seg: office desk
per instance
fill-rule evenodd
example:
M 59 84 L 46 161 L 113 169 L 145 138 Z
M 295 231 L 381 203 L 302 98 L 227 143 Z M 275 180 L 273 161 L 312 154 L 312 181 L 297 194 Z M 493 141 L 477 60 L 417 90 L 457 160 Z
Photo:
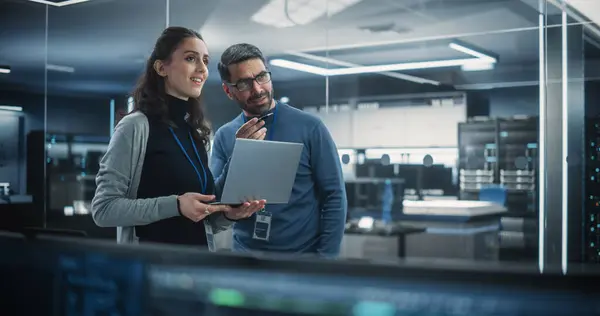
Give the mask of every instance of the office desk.
M 409 214 L 400 212 L 392 213 L 392 221 L 407 226 L 422 229 L 424 233 L 416 234 L 407 234 L 404 238 L 404 256 L 409 257 L 481 260 L 499 260 L 499 239 L 500 217 L 507 212 L 503 206 L 491 205 L 477 201 L 405 201 L 404 208 Z M 349 214 L 351 219 L 357 219 L 366 215 L 377 219 L 381 217 L 381 210 L 359 209 L 350 209 Z
M 413 227 L 399 224 L 395 224 L 387 228 L 376 228 L 368 230 L 353 226 L 346 228 L 342 244 L 340 256 L 345 258 L 364 259 L 382 258 L 391 259 L 404 258 L 406 253 L 406 235 L 417 234 L 424 232 L 424 228 Z
M 499 259 L 499 241 L 500 219 L 507 211 L 504 206 L 482 201 L 405 201 L 403 222 L 414 226 L 426 228 L 426 233 L 416 238 L 407 238 L 407 256 L 434 258 L 445 258 L 479 260 L 490 260 L 495 261 Z

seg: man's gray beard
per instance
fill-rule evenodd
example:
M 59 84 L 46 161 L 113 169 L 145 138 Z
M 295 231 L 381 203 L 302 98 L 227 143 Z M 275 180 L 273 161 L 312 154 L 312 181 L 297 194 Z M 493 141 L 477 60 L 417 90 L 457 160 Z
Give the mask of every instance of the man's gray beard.
M 259 108 L 253 107 L 248 106 L 245 102 L 238 101 L 240 108 L 248 113 L 256 116 L 260 116 L 261 115 L 269 110 L 273 100 L 272 94 L 270 94 L 268 98 L 266 103 Z

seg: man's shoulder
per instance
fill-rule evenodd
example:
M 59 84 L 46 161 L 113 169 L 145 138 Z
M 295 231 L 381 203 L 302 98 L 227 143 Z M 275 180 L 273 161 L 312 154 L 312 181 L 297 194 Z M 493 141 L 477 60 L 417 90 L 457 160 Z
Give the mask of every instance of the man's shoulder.
M 220 139 L 224 137 L 226 138 L 229 136 L 233 137 L 237 131 L 243 123 L 243 120 L 242 122 L 239 115 L 232 120 L 219 127 L 215 133 L 215 139 Z
M 232 130 L 236 130 L 238 129 L 240 124 L 243 123 L 240 119 L 240 117 L 239 115 L 235 117 L 235 118 L 221 126 L 218 130 L 224 130 L 222 131 Z
M 291 119 L 296 120 L 304 124 L 308 124 L 310 126 L 314 126 L 321 123 L 321 119 L 315 115 L 311 113 L 306 112 L 302 110 L 287 104 L 282 104 L 285 111 Z

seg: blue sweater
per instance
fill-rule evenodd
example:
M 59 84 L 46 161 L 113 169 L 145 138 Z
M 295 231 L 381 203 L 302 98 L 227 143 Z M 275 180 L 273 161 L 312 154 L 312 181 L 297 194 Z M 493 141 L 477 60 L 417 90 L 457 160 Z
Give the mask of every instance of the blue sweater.
M 284 205 L 266 205 L 266 210 L 272 214 L 271 228 L 269 241 L 256 240 L 252 238 L 254 228 L 255 216 L 236 222 L 233 227 L 233 251 L 271 251 L 293 253 L 316 253 L 330 258 L 339 254 L 346 219 L 347 205 L 345 189 L 338 152 L 330 133 L 319 118 L 279 102 L 274 110 L 276 114 L 266 119 L 267 140 L 302 143 L 304 147 L 289 203 Z M 216 179 L 221 175 L 234 147 L 236 131 L 243 125 L 246 119 L 243 113 L 217 130 L 214 139 L 210 168 Z M 259 186 L 261 180 L 257 179 Z

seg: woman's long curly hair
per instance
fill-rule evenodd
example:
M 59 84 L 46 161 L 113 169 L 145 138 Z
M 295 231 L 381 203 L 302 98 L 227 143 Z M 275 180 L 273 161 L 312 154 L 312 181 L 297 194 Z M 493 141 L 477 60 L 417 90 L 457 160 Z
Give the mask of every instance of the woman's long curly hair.
M 154 64 L 156 60 L 161 60 L 166 61 L 170 59 L 173 53 L 185 39 L 193 37 L 203 40 L 202 36 L 198 32 L 182 27 L 169 27 L 163 31 L 161 35 L 157 40 L 152 53 L 146 64 L 145 70 L 138 82 L 132 94 L 134 101 L 134 111 L 139 111 L 150 117 L 158 118 L 169 124 L 174 124 L 169 120 L 168 111 L 168 107 L 166 101 L 165 79 L 156 72 L 154 68 Z M 201 101 L 201 96 L 197 98 L 189 98 L 188 103 L 188 110 L 189 116 L 186 122 L 199 133 L 194 133 L 194 138 L 202 143 L 205 148 L 209 148 L 210 136 L 211 131 L 205 119 L 203 108 Z

